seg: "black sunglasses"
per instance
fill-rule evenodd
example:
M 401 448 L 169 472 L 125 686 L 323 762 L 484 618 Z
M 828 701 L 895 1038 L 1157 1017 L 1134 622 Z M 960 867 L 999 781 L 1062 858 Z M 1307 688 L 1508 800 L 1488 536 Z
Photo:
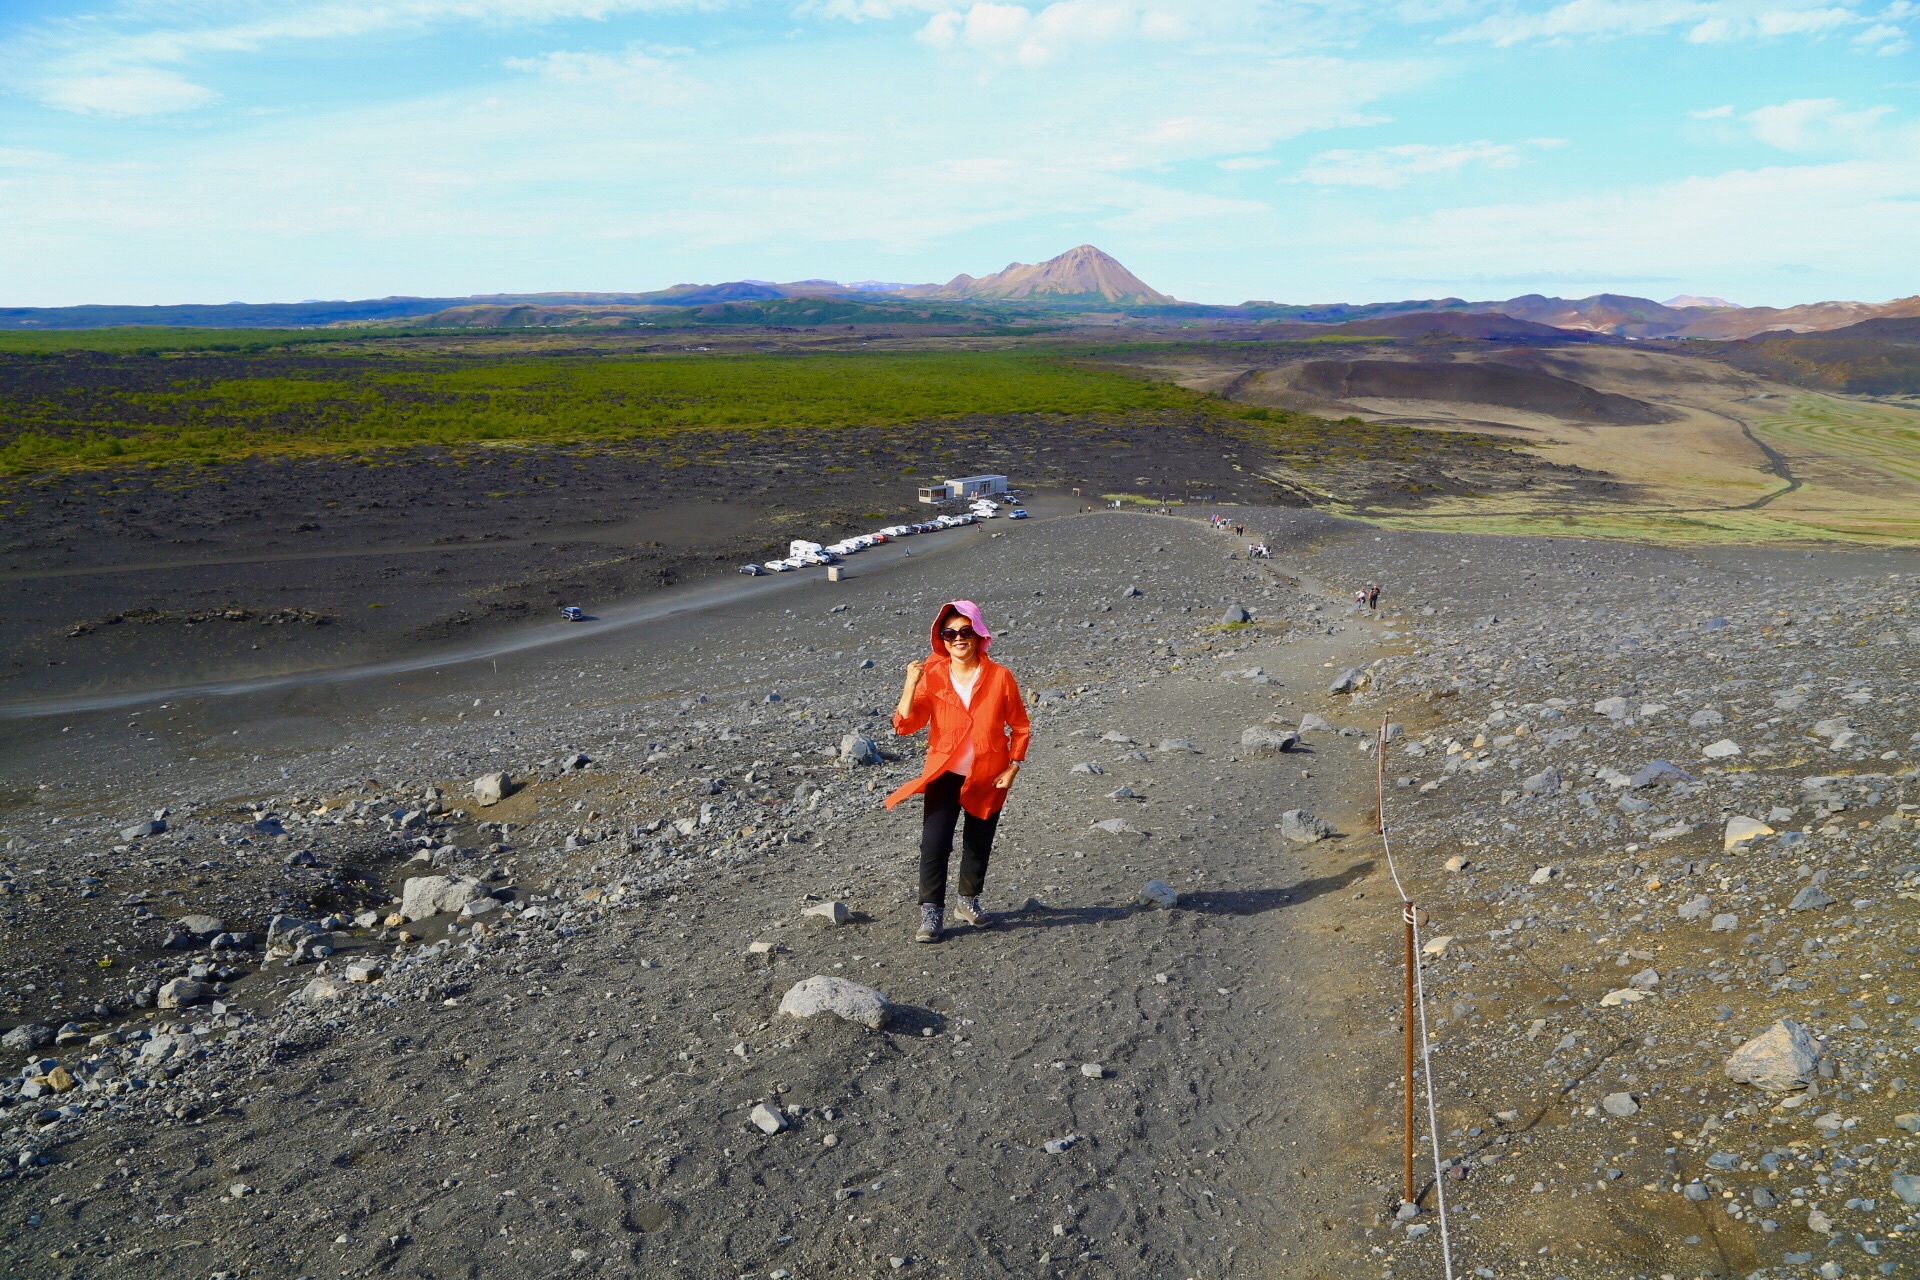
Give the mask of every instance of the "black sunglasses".
M 958 628 L 943 629 L 940 633 L 941 638 L 948 643 L 976 638 L 976 633 L 970 628 L 962 627 Z

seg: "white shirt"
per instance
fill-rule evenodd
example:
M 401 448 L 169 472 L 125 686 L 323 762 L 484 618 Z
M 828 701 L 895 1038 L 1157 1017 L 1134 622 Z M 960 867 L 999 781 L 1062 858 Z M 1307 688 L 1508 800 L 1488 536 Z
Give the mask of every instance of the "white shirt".
M 980 668 L 976 665 L 972 674 L 963 678 L 957 668 L 949 667 L 950 683 L 964 705 L 970 709 L 971 697 L 978 680 Z M 975 759 L 975 748 L 970 731 L 961 753 L 948 766 L 948 771 L 967 777 Z

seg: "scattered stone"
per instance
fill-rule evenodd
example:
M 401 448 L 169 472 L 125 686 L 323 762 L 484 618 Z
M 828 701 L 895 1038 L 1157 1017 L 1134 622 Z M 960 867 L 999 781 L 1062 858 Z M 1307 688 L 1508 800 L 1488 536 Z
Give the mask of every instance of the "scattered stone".
M 1671 786 L 1678 783 L 1695 781 L 1692 775 L 1664 760 L 1656 759 L 1641 767 L 1630 777 L 1630 786 L 1636 790 L 1652 786 Z
M 1124 819 L 1115 817 L 1103 820 L 1090 824 L 1090 829 L 1098 830 L 1114 835 L 1143 835 L 1145 834 Z
M 348 982 L 359 984 L 371 983 L 380 977 L 383 971 L 379 962 L 369 959 L 360 959 L 349 963 L 345 968 L 343 975 Z
M 1807 1081 L 1820 1056 L 1817 1046 L 1805 1028 L 1789 1019 L 1780 1019 L 1764 1032 L 1741 1045 L 1724 1063 L 1726 1078 L 1736 1083 L 1750 1084 L 1768 1092 L 1784 1093 L 1800 1089 Z
M 189 914 L 174 922 L 184 931 L 197 937 L 208 937 L 225 932 L 225 924 L 218 918 L 203 914 Z
M 1316 713 L 1309 712 L 1301 716 L 1299 722 L 1299 729 L 1301 733 L 1316 731 L 1332 731 L 1332 725 L 1327 720 Z
M 750 1121 L 765 1134 L 771 1136 L 779 1133 L 787 1128 L 787 1121 L 780 1112 L 764 1103 L 755 1105 L 750 1114 Z
M 1731 913 L 1721 913 L 1713 916 L 1710 925 L 1710 932 L 1733 932 L 1738 928 L 1739 918 L 1737 914 Z
M 1262 726 L 1250 726 L 1243 731 L 1240 741 L 1241 748 L 1256 757 L 1277 755 L 1292 749 L 1299 741 L 1298 734 Z
M 1522 784 L 1523 791 L 1531 795 L 1554 795 L 1561 789 L 1562 779 L 1555 769 L 1549 768 L 1525 779 Z
M 1706 916 L 1711 910 L 1711 901 L 1705 894 L 1693 896 L 1678 907 L 1679 918 L 1684 921 L 1693 921 Z
M 1202 750 L 1187 740 L 1178 738 L 1167 738 L 1159 741 L 1156 749 L 1162 753 L 1181 752 L 1200 754 Z
M 308 1004 L 320 1004 L 330 1002 L 346 994 L 350 989 L 348 982 L 341 978 L 323 975 L 313 978 L 300 992 L 299 999 Z
M 1095 1062 L 1081 1064 L 1080 1071 L 1083 1076 L 1090 1079 L 1104 1079 L 1107 1073 L 1103 1064 Z
M 786 993 L 779 1006 L 779 1012 L 789 1016 L 807 1018 L 830 1012 L 846 1020 L 877 1030 L 883 1025 L 888 1007 L 887 998 L 876 989 L 838 978 L 815 975 L 797 984 Z
M 1138 893 L 1138 900 L 1142 905 L 1160 909 L 1170 909 L 1178 905 L 1179 895 L 1171 886 L 1155 878 L 1147 882 Z
M 1449 872 L 1459 872 L 1467 868 L 1470 864 L 1469 860 L 1463 855 L 1456 854 L 1448 858 L 1443 865 L 1443 869 Z
M 750 943 L 747 949 L 747 953 L 753 955 L 767 955 L 785 950 L 781 943 L 773 941 L 755 941 Z
M 53 1043 L 56 1036 L 54 1029 L 36 1024 L 22 1024 L 11 1029 L 0 1037 L 0 1045 L 11 1050 L 30 1050 Z
M 1647 992 L 1633 987 L 1628 987 L 1611 991 L 1602 996 L 1599 1002 L 1600 1007 L 1616 1007 L 1626 1004 L 1632 1004 L 1647 998 Z
M 1443 957 L 1455 939 L 1455 935 L 1439 935 L 1426 941 L 1422 947 L 1421 954 L 1426 956 Z
M 1283 812 L 1279 825 L 1280 834 L 1286 839 L 1295 843 L 1307 844 L 1316 843 L 1335 834 L 1335 829 L 1332 824 L 1303 809 L 1295 808 Z
M 1702 750 L 1703 756 L 1709 759 L 1727 759 L 1742 754 L 1741 748 L 1731 740 L 1724 738 L 1706 746 Z
M 440 914 L 458 911 L 469 902 L 488 895 L 482 882 L 469 877 L 427 876 L 407 879 L 403 887 L 400 913 L 408 923 Z
M 1121 592 L 1122 598 L 1138 598 L 1144 595 L 1143 591 L 1136 585 L 1132 585 Z
M 1047 1141 L 1042 1144 L 1045 1152 L 1051 1155 L 1059 1155 L 1064 1153 L 1079 1141 L 1080 1135 L 1071 1134 L 1063 1137 Z
M 1252 619 L 1251 615 L 1245 607 L 1240 605 L 1232 605 L 1227 608 L 1223 614 L 1221 620 L 1222 625 L 1237 625 L 1250 623 Z
M 459 910 L 459 917 L 463 920 L 472 920 L 501 908 L 501 902 L 490 896 L 481 896 L 464 903 Z
M 211 985 L 182 976 L 162 985 L 156 999 L 157 1007 L 164 1009 L 180 1008 L 211 999 L 216 993 Z
M 1903 1204 L 1911 1206 L 1920 1205 L 1920 1175 L 1902 1172 L 1893 1174 L 1891 1180 L 1891 1191 Z
M 1744 816 L 1737 815 L 1728 819 L 1723 834 L 1723 852 L 1731 852 L 1741 845 L 1761 836 L 1775 834 L 1775 829 L 1760 820 Z
M 1809 1211 L 1806 1221 L 1807 1229 L 1818 1234 L 1827 1235 L 1832 1233 L 1834 1224 L 1831 1218 L 1827 1214 L 1816 1208 Z
M 1602 1108 L 1607 1114 L 1622 1118 L 1634 1116 L 1641 1108 L 1630 1092 L 1617 1092 L 1606 1095 L 1602 1102 Z
M 1357 690 L 1367 679 L 1366 675 L 1357 669 L 1349 668 L 1342 671 L 1328 688 L 1328 694 L 1335 695 L 1351 693 Z
M 1595 713 L 1616 720 L 1622 720 L 1631 715 L 1632 705 L 1626 697 L 1612 696 L 1595 703 L 1592 708 Z
M 873 740 L 858 732 L 850 732 L 842 736 L 839 747 L 839 757 L 842 762 L 853 766 L 874 765 L 881 763 L 881 757 L 877 746 Z
M 1091 762 L 1082 762 L 1074 765 L 1070 771 L 1074 774 L 1097 775 L 1104 775 L 1105 771 L 1101 765 Z
M 513 789 L 511 775 L 503 771 L 484 775 L 474 780 L 472 786 L 476 802 L 484 808 L 496 804 L 510 794 Z
M 1809 884 L 1799 890 L 1789 904 L 1789 910 L 1800 911 L 1823 909 L 1837 902 L 1836 898 L 1828 895 L 1815 885 Z
M 834 926 L 846 925 L 850 918 L 850 911 L 846 903 L 839 901 L 831 901 L 806 907 L 801 914 L 805 917 Z

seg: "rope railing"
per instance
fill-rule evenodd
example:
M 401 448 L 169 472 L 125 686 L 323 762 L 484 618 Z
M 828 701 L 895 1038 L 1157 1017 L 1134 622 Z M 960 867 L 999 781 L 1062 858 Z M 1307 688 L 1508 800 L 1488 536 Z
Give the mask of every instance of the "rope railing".
M 1405 1023 L 1406 1035 L 1403 1179 L 1404 1203 L 1417 1204 L 1413 1175 L 1415 1144 L 1415 1046 L 1417 1033 L 1421 1071 L 1423 1077 L 1443 1259 L 1447 1280 L 1453 1280 L 1450 1233 L 1434 1090 L 1423 975 L 1420 966 L 1420 913 L 1400 878 L 1391 847 L 1384 802 L 1385 759 L 1389 738 L 1389 717 L 1383 714 L 1376 742 L 1377 828 L 1391 877 L 1401 900 L 1406 942 Z

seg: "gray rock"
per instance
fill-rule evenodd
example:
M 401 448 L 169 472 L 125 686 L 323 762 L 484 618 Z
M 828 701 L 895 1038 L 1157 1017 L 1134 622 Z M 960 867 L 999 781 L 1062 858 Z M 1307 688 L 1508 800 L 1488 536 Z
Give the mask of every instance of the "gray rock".
M 1523 792 L 1532 795 L 1552 795 L 1557 793 L 1562 785 L 1562 780 L 1556 770 L 1549 768 L 1525 779 L 1522 784 Z
M 1132 585 L 1125 589 L 1121 594 L 1123 598 L 1138 598 L 1144 595 L 1141 589 L 1136 585 Z
M 788 1126 L 785 1117 L 778 1111 L 764 1103 L 755 1104 L 750 1114 L 750 1120 L 760 1131 L 769 1136 L 778 1134 Z
M 269 948 L 291 950 L 301 939 L 317 935 L 321 932 L 318 925 L 312 922 L 289 916 L 275 916 L 269 922 L 267 932 L 267 944 Z
M 875 765 L 881 763 L 881 758 L 876 744 L 869 738 L 857 732 L 851 732 L 842 736 L 839 748 L 839 757 L 845 763 L 852 765 Z
M 1075 774 L 1102 775 L 1106 772 L 1100 764 L 1089 762 L 1082 762 L 1074 765 L 1070 771 Z
M 1629 783 L 1635 790 L 1651 786 L 1670 786 L 1677 783 L 1694 781 L 1693 776 L 1666 761 L 1656 759 L 1643 766 L 1632 775 Z
M 37 1024 L 21 1024 L 11 1029 L 0 1037 L 0 1046 L 13 1050 L 30 1050 L 50 1044 L 54 1041 L 56 1034 L 54 1029 Z
M 1318 714 L 1309 712 L 1301 716 L 1298 727 L 1301 733 L 1317 731 L 1331 731 L 1332 727 L 1330 723 Z
M 1596 714 L 1603 715 L 1614 720 L 1622 720 L 1631 715 L 1632 705 L 1627 698 L 1613 695 L 1594 704 L 1592 709 Z
M 211 999 L 216 993 L 212 986 L 187 977 L 180 977 L 163 984 L 156 999 L 157 1007 L 164 1009 L 180 1008 Z
M 835 926 L 845 925 L 850 920 L 850 912 L 846 903 L 839 901 L 830 901 L 806 907 L 802 913 L 804 917 L 822 923 Z
M 1810 884 L 1802 887 L 1789 904 L 1789 910 L 1800 911 L 1822 909 L 1835 903 L 1838 900 L 1828 895 L 1815 885 Z
M 1696 1182 L 1687 1184 L 1681 1191 L 1687 1200 L 1694 1202 L 1703 1202 L 1709 1199 L 1712 1193 L 1709 1187 L 1704 1184 Z
M 1170 909 L 1178 905 L 1179 895 L 1172 887 L 1160 880 L 1154 879 L 1147 882 L 1139 891 L 1138 899 L 1141 904 L 1149 907 L 1161 909 Z
M 1679 918 L 1684 921 L 1692 921 L 1705 917 L 1711 910 L 1711 901 L 1705 894 L 1693 896 L 1678 907 Z
M 1298 734 L 1263 726 L 1250 726 L 1243 731 L 1240 741 L 1241 748 L 1257 757 L 1277 755 L 1289 750 L 1299 742 Z
M 482 882 L 469 877 L 425 876 L 409 878 L 404 884 L 400 912 L 407 921 L 412 922 L 439 914 L 458 911 L 469 902 L 488 895 Z
M 1724 717 L 1722 713 L 1712 708 L 1704 708 L 1695 712 L 1688 718 L 1687 725 L 1695 728 L 1715 726 L 1724 723 Z
M 1124 819 L 1115 817 L 1090 824 L 1090 829 L 1099 830 L 1112 835 L 1139 835 L 1144 834 Z
M 177 1060 L 183 1062 L 200 1054 L 198 1038 L 188 1033 L 169 1033 L 161 1032 L 154 1035 L 142 1044 L 138 1057 L 141 1062 L 158 1064 Z
M 1179 738 L 1167 738 L 1159 741 L 1156 749 L 1163 753 L 1181 752 L 1199 754 L 1202 750 L 1187 740 Z
M 490 896 L 481 896 L 468 901 L 461 906 L 459 913 L 461 920 L 471 920 L 500 909 L 501 905 L 498 900 Z
M 1780 1019 L 1760 1035 L 1742 1044 L 1724 1063 L 1727 1078 L 1736 1083 L 1750 1084 L 1769 1092 L 1790 1092 L 1804 1086 L 1819 1060 L 1819 1051 L 1807 1029 L 1788 1019 Z
M 562 773 L 569 773 L 585 768 L 594 762 L 584 753 L 574 753 L 563 758 L 561 762 Z
M 815 975 L 797 984 L 786 993 L 779 1006 L 779 1013 L 793 1017 L 808 1018 L 831 1012 L 845 1020 L 878 1030 L 885 1021 L 888 1005 L 886 997 L 876 989 L 839 978 Z
M 1631 1117 L 1639 1111 L 1639 1105 L 1630 1092 L 1617 1092 L 1607 1095 L 1602 1102 L 1602 1108 L 1607 1114 L 1617 1117 Z
M 1894 1173 L 1891 1179 L 1891 1191 L 1903 1204 L 1911 1206 L 1920 1205 L 1920 1176 L 1912 1173 Z
M 1123 784 L 1107 794 L 1107 798 L 1117 800 L 1136 799 L 1141 798 L 1128 786 Z
M 1641 798 L 1630 795 L 1623 795 L 1616 803 L 1616 807 L 1622 811 L 1631 814 L 1642 814 L 1650 811 L 1652 807 L 1651 803 Z
M 1328 693 L 1336 695 L 1350 693 L 1358 689 L 1367 677 L 1357 668 L 1349 668 L 1340 672 L 1328 689 Z
M 299 999 L 308 1004 L 320 1004 L 332 1001 L 348 993 L 351 988 L 349 982 L 343 978 L 323 975 L 313 978 L 299 993 Z
M 198 937 L 207 937 L 225 932 L 225 924 L 218 918 L 203 914 L 189 914 L 174 922 L 183 930 Z
M 1816 722 L 1813 731 L 1818 737 L 1832 738 L 1852 728 L 1850 718 L 1847 714 L 1826 718 Z
M 1232 605 L 1227 608 L 1223 614 L 1221 620 L 1222 625 L 1233 625 L 1250 623 L 1252 619 L 1250 613 L 1243 605 Z
M 1722 913 L 1714 915 L 1710 923 L 1710 932 L 1733 932 L 1738 928 L 1739 918 L 1737 914 L 1731 913 Z
M 1777 1196 L 1768 1188 L 1764 1186 L 1755 1186 L 1750 1194 L 1750 1199 L 1754 1207 L 1763 1210 L 1769 1210 L 1777 1207 L 1779 1202 Z
M 163 833 L 167 830 L 167 823 L 159 818 L 149 821 L 138 823 L 121 830 L 119 834 L 121 839 L 129 841 L 149 837 Z
M 487 774 L 475 779 L 472 785 L 475 800 L 481 807 L 488 807 L 498 803 L 513 791 L 511 775 L 504 771 Z
M 1103 733 L 1100 740 L 1113 743 L 1129 745 L 1133 744 L 1135 740 L 1130 737 L 1116 730 L 1110 730 Z
M 1070 1134 L 1065 1136 L 1044 1142 L 1043 1149 L 1047 1154 L 1054 1155 L 1063 1154 L 1079 1141 L 1079 1134 Z
M 1296 843 L 1309 844 L 1317 842 L 1336 834 L 1333 825 L 1303 809 L 1296 808 L 1283 812 L 1279 826 L 1280 834 L 1286 839 Z

